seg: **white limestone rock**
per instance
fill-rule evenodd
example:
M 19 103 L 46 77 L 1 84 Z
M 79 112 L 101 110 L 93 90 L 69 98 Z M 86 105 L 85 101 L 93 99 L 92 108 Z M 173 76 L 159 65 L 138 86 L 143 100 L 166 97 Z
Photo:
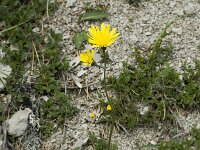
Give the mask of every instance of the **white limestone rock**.
M 191 15 L 195 13 L 196 11 L 195 5 L 193 3 L 189 3 L 184 6 L 184 11 L 186 15 Z
M 69 7 L 71 7 L 75 6 L 76 0 L 67 0 L 67 3 Z
M 136 35 L 134 34 L 133 34 L 129 36 L 129 40 L 128 41 L 130 45 L 133 45 L 138 42 L 138 39 Z
M 90 137 L 87 137 L 83 139 L 77 139 L 79 140 L 75 143 L 74 148 L 74 149 L 79 148 L 81 149 L 83 145 L 85 145 L 87 142 L 89 138 Z
M 173 13 L 179 16 L 183 16 L 184 15 L 184 11 L 181 9 L 176 9 L 176 11 L 175 9 Z
M 0 63 L 0 89 L 1 91 L 4 87 L 6 83 L 6 82 L 5 78 L 9 76 L 11 74 L 12 70 L 12 68 L 8 65 L 7 65 Z
M 28 108 L 25 108 L 27 109 L 17 111 L 7 122 L 8 122 L 8 134 L 13 136 L 16 137 L 22 136 L 25 132 L 28 126 L 28 119 L 29 115 L 32 111 Z
M 172 28 L 172 32 L 177 33 L 175 34 L 181 35 L 183 31 L 182 32 L 182 27 L 174 28 L 176 27 Z

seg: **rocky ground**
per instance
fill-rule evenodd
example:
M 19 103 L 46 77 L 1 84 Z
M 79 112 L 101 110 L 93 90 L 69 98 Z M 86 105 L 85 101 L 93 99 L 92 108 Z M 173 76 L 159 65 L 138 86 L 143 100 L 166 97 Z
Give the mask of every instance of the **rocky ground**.
M 90 2 L 95 6 L 98 4 L 103 5 L 110 15 L 105 22 L 116 28 L 120 32 L 120 36 L 115 44 L 108 48 L 109 55 L 112 62 L 108 64 L 107 70 L 109 75 L 117 76 L 122 69 L 124 61 L 135 63 L 133 57 L 131 57 L 134 47 L 139 47 L 145 51 L 146 51 L 151 47 L 161 30 L 167 22 L 174 21 L 168 30 L 171 34 L 167 36 L 165 40 L 171 42 L 174 47 L 173 59 L 170 63 L 173 67 L 179 71 L 182 63 L 186 61 L 187 65 L 194 65 L 193 59 L 200 58 L 200 54 L 198 50 L 200 35 L 200 0 L 150 0 L 141 3 L 140 7 L 134 7 L 130 5 L 124 0 L 102 0 L 96 1 L 86 0 L 82 1 L 74 0 L 59 0 L 60 7 L 50 19 L 47 24 L 44 24 L 44 29 L 51 29 L 63 35 L 63 42 L 61 43 L 63 56 L 68 58 L 70 62 L 70 72 L 68 76 L 67 89 L 74 90 L 72 97 L 74 103 L 80 111 L 72 120 L 67 120 L 65 124 L 65 128 L 60 128 L 48 139 L 43 143 L 44 149 L 73 149 L 76 147 L 82 147 L 88 140 L 88 135 L 91 130 L 97 137 L 101 134 L 107 137 L 110 129 L 108 124 L 98 124 L 98 117 L 101 113 L 99 106 L 99 99 L 106 98 L 102 91 L 100 81 L 103 77 L 103 69 L 99 69 L 98 67 L 92 67 L 88 69 L 84 68 L 80 63 L 78 55 L 86 49 L 91 49 L 90 45 L 86 44 L 82 50 L 77 50 L 73 43 L 73 37 L 76 32 L 82 29 L 87 30 L 92 24 L 88 22 L 84 22 L 80 26 L 77 22 L 79 16 L 83 11 L 83 2 Z M 173 112 L 179 127 L 178 133 L 175 135 L 170 135 L 170 133 L 166 133 L 166 131 L 171 131 L 170 127 L 161 123 L 158 128 L 137 128 L 132 131 L 121 130 L 115 129 L 113 136 L 113 142 L 117 144 L 119 150 L 131 150 L 138 146 L 146 144 L 155 144 L 162 140 L 168 140 L 171 138 L 186 135 L 195 123 L 200 128 L 200 114 L 196 111 L 189 114 L 182 110 L 177 110 L 177 112 Z M 96 120 L 91 119 L 89 115 L 91 112 L 95 112 L 97 116 Z M 95 60 L 97 63 L 101 61 L 100 54 L 95 54 Z M 41 29 L 35 28 L 34 32 L 40 32 Z M 93 23 L 99 25 L 101 21 Z M 88 147 L 85 149 L 92 149 L 92 147 Z M 49 2 L 54 4 L 53 0 Z
M 197 48 L 199 44 L 200 34 L 199 30 L 200 26 L 200 2 L 197 0 L 170 0 L 151 0 L 143 3 L 137 8 L 128 4 L 123 0 L 112 0 L 108 1 L 99 1 L 100 4 L 106 6 L 107 10 L 111 14 L 105 22 L 111 24 L 111 26 L 116 27 L 120 33 L 120 37 L 115 44 L 108 49 L 109 55 L 112 61 L 109 65 L 107 70 L 110 75 L 118 75 L 122 68 L 122 61 L 134 62 L 133 57 L 130 57 L 135 47 L 138 46 L 147 51 L 152 45 L 157 36 L 166 22 L 175 21 L 169 29 L 168 32 L 173 31 L 166 39 L 166 41 L 170 41 L 174 47 L 173 58 L 171 65 L 181 72 L 180 66 L 185 60 L 188 65 L 193 65 L 194 58 L 199 58 L 200 54 Z M 62 144 L 62 149 L 72 149 L 82 144 L 88 140 L 88 131 L 93 131 L 97 136 L 101 133 L 105 133 L 105 137 L 107 135 L 109 129 L 107 125 L 98 124 L 89 118 L 89 114 L 94 111 L 97 115 L 100 114 L 98 107 L 98 101 L 101 89 L 99 81 L 102 77 L 103 71 L 98 68 L 92 67 L 87 71 L 81 66 L 72 66 L 71 76 L 68 77 L 73 81 L 73 76 L 77 77 L 79 83 L 84 86 L 90 84 L 94 86 L 88 86 L 93 90 L 95 86 L 96 90 L 88 92 L 87 88 L 83 88 L 81 94 L 74 96 L 74 102 L 80 110 L 79 114 L 66 124 L 66 140 L 63 142 L 62 128 L 51 137 L 50 141 L 45 144 L 52 148 L 59 149 Z M 91 24 L 87 22 L 84 23 L 79 26 L 77 23 L 78 15 L 82 13 L 82 9 L 83 5 L 81 1 L 71 0 L 66 2 L 61 2 L 60 8 L 45 26 L 63 35 L 63 52 L 71 60 L 71 64 L 78 61 L 78 53 L 72 42 L 72 38 L 75 32 L 81 29 L 87 30 Z M 161 124 L 158 129 L 143 128 L 139 128 L 127 133 L 116 129 L 113 136 L 113 140 L 121 150 L 128 150 L 143 144 L 155 144 L 163 139 L 168 140 L 170 135 L 165 133 L 167 127 Z M 177 115 L 177 121 L 181 128 L 176 136 L 187 134 L 192 125 L 195 124 L 200 125 L 200 117 L 197 111 L 188 115 L 183 111 L 179 111 L 174 114 Z M 83 1 L 86 2 L 91 2 L 94 6 L 98 3 L 94 1 Z M 85 49 L 91 49 L 90 44 L 85 45 Z M 97 54 L 96 58 L 99 62 L 99 57 Z M 94 24 L 100 24 L 98 21 Z M 85 121 L 89 119 L 89 123 Z

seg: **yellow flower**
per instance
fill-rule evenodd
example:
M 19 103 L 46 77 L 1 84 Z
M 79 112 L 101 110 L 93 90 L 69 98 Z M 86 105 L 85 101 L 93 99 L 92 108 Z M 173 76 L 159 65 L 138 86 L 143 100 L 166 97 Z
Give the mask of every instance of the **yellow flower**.
M 94 113 L 90 113 L 90 117 L 93 118 L 95 118 L 95 113 L 93 112 Z
M 94 50 L 90 51 L 91 50 L 86 50 L 84 53 L 80 54 L 80 61 L 82 61 L 85 66 L 91 66 L 92 62 L 93 64 Z
M 103 22 L 101 25 L 101 29 L 97 28 L 99 27 L 97 26 L 92 25 L 90 29 L 89 27 L 89 32 L 88 36 L 89 36 L 88 42 L 92 44 L 93 44 L 92 48 L 97 47 L 107 47 L 111 45 L 115 42 L 117 38 L 117 37 L 121 34 L 116 32 L 116 28 L 113 28 L 110 33 L 110 25 L 105 25 Z
M 107 111 L 111 111 L 112 109 L 111 105 L 107 105 L 107 108 L 106 106 Z

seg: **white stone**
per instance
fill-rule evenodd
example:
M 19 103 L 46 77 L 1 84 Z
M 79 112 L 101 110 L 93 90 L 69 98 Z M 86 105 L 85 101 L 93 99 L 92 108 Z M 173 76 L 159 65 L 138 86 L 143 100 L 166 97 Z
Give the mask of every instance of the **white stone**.
M 63 40 L 68 39 L 71 37 L 68 35 L 64 35 L 63 38 Z
M 10 103 L 12 98 L 10 94 L 9 94 L 5 96 L 0 100 L 4 103 Z
M 173 12 L 173 13 L 179 16 L 183 16 L 184 15 L 184 11 L 182 9 L 178 9 Z
M 104 79 L 104 73 L 103 72 L 100 78 L 102 82 Z
M 55 137 L 54 139 L 51 140 L 52 143 L 55 143 L 56 141 Z
M 53 31 L 57 34 L 61 34 L 61 32 L 59 28 L 57 28 Z
M 74 149 L 78 148 L 82 148 L 82 146 L 86 144 L 89 138 L 90 137 L 87 137 L 83 139 L 77 139 L 79 140 L 75 143 L 74 148 Z
M 86 130 L 88 128 L 88 124 L 82 124 L 81 127 Z
M 157 143 L 153 140 L 150 141 L 150 142 L 152 145 L 156 145 Z
M 67 16 L 62 16 L 62 18 L 65 22 L 68 18 Z
M 85 70 L 81 70 L 77 73 L 77 77 L 81 77 L 83 75 L 88 71 Z
M 196 11 L 195 5 L 192 3 L 188 3 L 184 6 L 184 10 L 185 14 L 190 15 L 195 13 Z
M 68 145 L 67 144 L 63 144 L 62 146 L 62 150 L 67 150 L 68 149 Z
M 67 3 L 69 7 L 73 7 L 75 5 L 76 1 L 77 0 L 67 0 Z
M 36 33 L 37 33 L 41 30 L 37 27 L 36 27 L 31 30 Z
M 129 41 L 129 44 L 133 45 L 138 42 L 138 39 L 136 35 L 135 34 L 131 34 L 133 35 L 129 36 L 128 43 Z
M 1 141 L 0 139 L 0 150 L 1 150 L 3 143 L 2 139 Z
M 12 45 L 10 47 L 11 52 L 12 51 L 18 51 L 18 48 L 16 46 Z
M 50 4 L 55 3 L 55 0 L 50 0 L 49 2 Z
M 45 95 L 41 97 L 40 98 L 47 102 L 49 99 L 49 97 Z
M 94 54 L 94 58 L 93 58 L 96 63 L 99 63 L 102 59 L 100 54 L 96 53 Z
M 149 32 L 146 32 L 145 35 L 147 36 L 149 36 L 153 33 Z
M 7 122 L 8 122 L 8 134 L 13 136 L 16 137 L 22 136 L 25 132 L 28 126 L 28 119 L 29 115 L 32 111 L 28 108 L 25 108 L 27 109 L 17 111 Z
M 6 83 L 6 82 L 5 78 L 9 76 L 11 74 L 12 70 L 12 68 L 8 65 L 7 65 L 0 63 L 0 89 L 1 91 L 4 87 Z
M 73 75 L 72 74 L 72 78 L 76 85 L 80 88 L 82 88 L 82 84 L 80 83 L 81 81 L 81 79 Z
M 0 58 L 4 58 L 3 57 L 5 54 L 2 49 L 1 47 L 0 50 Z
M 84 45 L 85 49 L 91 50 L 92 48 L 91 44 L 86 44 Z
M 149 107 L 147 106 L 143 106 L 145 107 L 141 108 L 140 113 L 140 115 L 143 115 L 149 111 Z
M 173 8 L 174 8 L 175 4 L 176 6 L 176 1 L 171 1 L 170 3 L 170 7 Z
M 150 17 L 150 15 L 147 15 L 143 17 L 142 20 L 144 21 L 148 21 Z
M 165 4 L 168 5 L 169 5 L 169 0 L 165 0 Z
M 76 57 L 72 60 L 69 62 L 69 66 L 72 67 L 72 68 L 77 66 L 80 62 L 80 57 L 78 56 Z
M 198 120 L 196 127 L 198 129 L 200 129 L 200 124 Z
M 181 75 L 183 74 L 179 75 L 179 79 L 182 80 L 183 80 L 183 75 Z
M 177 33 L 175 34 L 181 35 L 182 33 L 182 27 L 177 28 L 173 27 L 175 28 L 172 28 L 172 32 Z

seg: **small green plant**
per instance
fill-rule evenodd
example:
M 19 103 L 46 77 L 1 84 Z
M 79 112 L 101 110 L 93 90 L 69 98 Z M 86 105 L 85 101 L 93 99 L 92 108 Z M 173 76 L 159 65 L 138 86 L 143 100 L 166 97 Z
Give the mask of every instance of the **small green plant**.
M 196 65 L 194 69 L 188 66 L 183 67 L 183 74 L 178 73 L 177 71 L 168 64 L 173 48 L 170 43 L 164 47 L 162 45 L 163 38 L 167 35 L 166 30 L 173 22 L 167 24 L 155 42 L 147 58 L 141 54 L 139 49 L 136 49 L 134 54 L 136 62 L 137 63 L 131 64 L 124 63 L 124 71 L 117 77 L 111 77 L 108 82 L 108 86 L 116 92 L 117 98 L 118 99 L 114 100 L 113 106 L 115 109 L 116 116 L 118 116 L 119 122 L 129 129 L 133 129 L 136 125 L 148 123 L 155 124 L 159 121 L 167 120 L 172 122 L 173 118 L 170 109 L 172 110 L 177 107 L 184 108 L 189 108 L 198 106 L 200 101 L 199 90 L 199 82 L 200 68 L 199 61 L 196 61 Z M 148 113 L 140 115 L 138 111 L 138 102 L 148 107 Z
M 107 144 L 108 144 L 106 139 L 100 135 L 100 138 L 97 138 L 94 134 L 90 132 L 89 135 L 89 140 L 88 144 L 92 145 L 95 150 L 107 150 Z M 117 145 L 113 144 L 112 144 L 110 148 L 110 150 L 117 150 Z
M 9 65 L 12 69 L 11 75 L 7 79 L 7 81 L 5 93 L 10 93 L 12 96 L 12 102 L 11 104 L 14 111 L 19 109 L 19 106 L 21 106 L 27 97 L 30 97 L 29 93 L 31 92 L 30 88 L 26 88 L 31 86 L 24 83 L 25 78 L 24 75 L 26 71 L 26 64 L 32 59 L 31 55 L 32 49 L 32 41 L 41 42 L 43 37 L 37 34 L 32 32 L 32 29 L 36 26 L 38 19 L 43 16 L 46 9 L 45 5 L 45 1 L 39 0 L 29 1 L 25 2 L 18 0 L 14 1 L 10 0 L 2 0 L 0 7 L 0 21 L 4 21 L 5 25 L 1 31 L 1 35 L 2 39 L 7 42 L 1 42 L 1 45 L 0 45 L 5 53 L 5 55 L 1 61 L 2 62 Z
M 193 128 L 191 132 L 191 137 L 188 139 L 186 139 L 182 141 L 177 140 L 173 140 L 166 142 L 162 142 L 161 144 L 157 145 L 158 150 L 191 150 L 196 149 L 196 150 L 200 149 L 200 130 L 195 128 Z
M 69 119 L 71 117 L 78 111 L 76 107 L 71 106 L 69 102 L 69 98 L 61 92 L 54 92 L 54 95 L 50 97 L 47 101 L 42 102 L 40 106 L 41 107 L 40 112 L 40 120 L 41 130 L 44 137 L 47 137 L 51 135 L 54 128 L 52 127 L 56 124 L 63 124 L 65 120 L 66 116 Z
M 4 63 L 9 65 L 12 69 L 11 75 L 7 79 L 7 81 L 5 93 L 10 93 L 12 96 L 12 102 L 11 104 L 14 111 L 19 109 L 19 106 L 23 105 L 23 101 L 29 97 L 31 92 L 31 86 L 33 85 L 28 85 L 24 83 L 25 79 L 24 75 L 26 71 L 26 65 L 32 58 L 32 46 L 33 48 L 32 42 L 39 43 L 43 40 L 43 36 L 36 33 L 32 32 L 32 29 L 38 25 L 38 19 L 45 15 L 46 9 L 45 4 L 46 6 L 46 1 L 41 0 L 25 1 L 18 0 L 14 1 L 10 0 L 2 0 L 0 7 L 0 21 L 5 23 L 1 28 L 1 37 L 4 42 L 0 43 L 3 51 L 5 52 L 5 56 L 0 61 Z M 49 11 L 52 11 L 56 7 L 49 6 Z
M 51 11 L 56 7 L 51 5 L 46 9 L 47 2 L 42 0 L 24 1 L 18 0 L 14 1 L 10 0 L 2 0 L 0 7 L 0 21 L 6 22 L 1 31 L 2 40 L 7 42 L 1 42 L 1 46 L 6 55 L 0 61 L 9 65 L 12 69 L 11 75 L 6 79 L 7 83 L 3 94 L 11 94 L 12 99 L 10 112 L 11 114 L 20 109 L 21 106 L 33 109 L 36 116 L 40 119 L 41 133 L 42 137 L 48 137 L 53 129 L 53 125 L 52 122 L 58 125 L 63 124 L 65 117 L 70 118 L 73 114 L 77 112 L 77 109 L 70 104 L 70 98 L 63 93 L 61 84 L 63 77 L 63 71 L 67 71 L 69 65 L 65 57 L 61 57 L 61 53 L 59 43 L 62 39 L 61 35 L 56 34 L 52 31 L 49 33 L 35 33 L 31 30 L 36 27 L 40 27 L 41 23 L 37 20 L 46 15 L 46 11 Z M 38 100 L 33 102 L 30 98 L 34 95 L 37 100 L 38 99 L 45 94 L 49 99 L 47 101 Z M 27 82 L 27 72 L 31 72 L 31 78 L 30 82 Z M 47 38 L 47 41 L 44 39 Z
M 136 64 L 132 65 L 130 64 L 124 63 L 124 70 L 118 78 L 114 77 L 109 78 L 108 86 L 115 90 L 117 95 L 118 99 L 114 100 L 114 106 L 112 106 L 116 108 L 116 116 L 120 116 L 118 118 L 121 124 L 124 124 L 128 129 L 133 128 L 139 123 L 143 123 L 147 121 L 160 120 L 168 116 L 165 112 L 167 107 L 167 103 L 164 96 L 165 96 L 166 92 L 169 93 L 176 88 L 174 85 L 170 85 L 175 81 L 177 85 L 175 86 L 180 86 L 178 75 L 174 69 L 164 64 L 170 59 L 170 54 L 173 48 L 171 45 L 168 47 L 161 47 L 162 39 L 167 35 L 166 30 L 171 24 L 170 22 L 163 30 L 156 41 L 148 57 L 144 57 L 140 52 L 139 49 L 135 49 L 134 55 L 136 60 Z M 146 115 L 140 115 L 137 110 L 137 106 L 138 102 L 142 102 L 146 105 L 150 106 L 151 113 L 147 113 Z M 172 89 L 163 87 L 172 86 L 174 87 Z M 172 93 L 176 94 L 176 90 Z M 155 119 L 148 119 L 153 118 Z
M 140 146 L 134 149 L 140 150 L 138 149 L 149 149 L 166 150 L 195 150 L 193 149 L 197 150 L 200 149 L 200 129 L 198 129 L 194 127 L 186 136 L 181 138 L 182 139 L 177 138 L 179 139 L 173 139 L 169 141 L 163 141 L 158 144 L 154 145 L 149 144 L 147 145 Z
M 62 37 L 58 34 L 56 34 L 53 32 L 52 31 L 49 37 L 49 41 L 45 46 L 45 47 L 38 52 L 39 58 L 38 57 L 39 60 L 40 70 L 38 75 L 37 75 L 35 88 L 37 93 L 44 94 L 54 94 L 54 92 L 59 91 L 60 91 L 61 87 L 61 83 L 60 79 L 62 78 L 62 71 L 67 71 L 68 67 L 68 62 L 64 59 L 60 59 L 61 55 L 59 51 L 58 52 L 59 47 L 58 43 L 60 42 L 61 38 Z
M 68 118 L 72 117 L 77 111 L 77 109 L 70 104 L 69 101 L 69 97 L 65 95 L 64 94 L 61 90 L 62 88 L 61 83 L 62 79 L 63 71 L 67 71 L 68 67 L 68 62 L 64 59 L 66 58 L 61 59 L 61 54 L 59 50 L 59 42 L 62 39 L 60 35 L 55 33 L 51 31 L 51 33 L 48 40 L 50 40 L 46 44 L 44 48 L 39 51 L 38 52 L 40 64 L 40 69 L 35 82 L 35 92 L 41 95 L 48 95 L 49 99 L 46 101 L 41 102 L 39 111 L 40 115 L 40 120 L 41 130 L 44 137 L 47 137 L 51 135 L 51 132 L 53 129 L 52 119 L 55 124 L 56 124 L 60 125 L 64 123 L 64 119 L 67 117 Z

